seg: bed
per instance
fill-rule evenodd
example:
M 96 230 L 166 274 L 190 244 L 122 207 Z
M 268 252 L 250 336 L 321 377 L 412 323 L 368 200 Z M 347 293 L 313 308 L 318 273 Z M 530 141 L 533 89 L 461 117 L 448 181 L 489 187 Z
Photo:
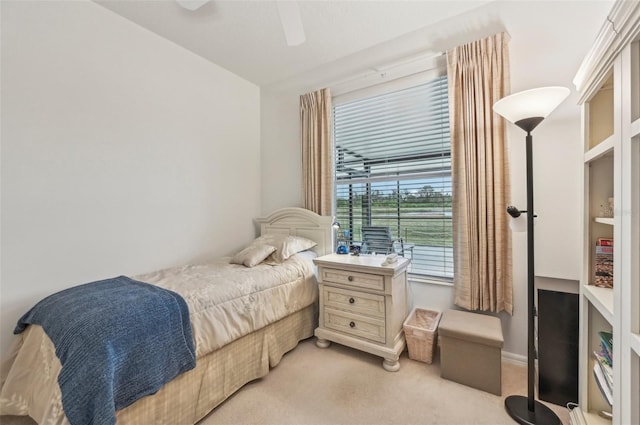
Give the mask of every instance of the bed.
M 154 394 L 142 398 L 116 412 L 117 424 L 195 424 L 246 383 L 264 376 L 279 363 L 283 355 L 294 348 L 301 340 L 311 337 L 317 324 L 317 284 L 311 258 L 332 251 L 332 217 L 324 217 L 300 208 L 284 208 L 264 218 L 256 219 L 262 237 L 291 236 L 315 242 L 315 246 L 294 254 L 278 265 L 265 261 L 251 267 L 231 263 L 231 258 L 218 259 L 206 264 L 184 266 L 133 277 L 137 280 L 160 286 L 179 293 L 188 304 L 197 360 L 196 367 L 177 376 Z M 52 342 L 40 325 L 30 325 L 17 337 L 0 370 L 0 415 L 29 416 L 40 424 L 67 424 L 68 420 L 63 411 L 61 393 L 57 380 L 61 367 Z M 285 279 L 274 285 L 268 284 L 274 279 Z

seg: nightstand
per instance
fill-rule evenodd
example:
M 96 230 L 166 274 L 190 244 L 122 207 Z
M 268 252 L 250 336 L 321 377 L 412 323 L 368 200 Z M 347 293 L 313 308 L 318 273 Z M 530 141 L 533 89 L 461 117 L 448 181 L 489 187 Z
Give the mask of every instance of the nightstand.
M 319 327 L 315 330 L 316 346 L 327 349 L 331 341 L 379 356 L 384 358 L 383 368 L 388 371 L 397 371 L 400 367 L 398 359 L 405 346 L 403 323 L 407 315 L 407 267 L 411 260 L 399 256 L 396 263 L 383 266 L 385 255 L 362 255 L 358 256 L 331 254 L 314 259 L 314 263 L 318 266 L 318 275 L 320 295 Z

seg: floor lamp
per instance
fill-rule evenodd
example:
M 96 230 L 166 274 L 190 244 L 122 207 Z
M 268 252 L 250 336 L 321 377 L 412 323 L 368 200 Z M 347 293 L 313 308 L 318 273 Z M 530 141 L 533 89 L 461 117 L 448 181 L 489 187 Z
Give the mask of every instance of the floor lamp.
M 523 213 L 527 213 L 527 249 L 528 277 L 527 281 L 528 313 L 528 396 L 512 395 L 505 398 L 505 408 L 508 414 L 517 422 L 524 425 L 556 424 L 560 425 L 561 421 L 553 411 L 535 399 L 535 331 L 534 324 L 535 318 L 534 293 L 534 221 L 532 143 L 532 137 L 531 132 L 569 95 L 569 89 L 562 87 L 545 87 L 515 93 L 500 100 L 493 105 L 494 111 L 527 132 L 526 141 L 527 208 L 526 210 L 520 210 L 511 206 L 506 210 L 514 219 Z

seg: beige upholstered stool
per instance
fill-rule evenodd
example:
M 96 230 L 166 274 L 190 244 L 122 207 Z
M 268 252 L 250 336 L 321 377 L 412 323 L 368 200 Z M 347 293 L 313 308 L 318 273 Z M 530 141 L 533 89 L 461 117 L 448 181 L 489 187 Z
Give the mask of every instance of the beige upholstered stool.
M 500 318 L 457 310 L 448 310 L 443 313 L 438 329 L 441 341 L 440 351 L 441 377 L 450 380 L 501 396 L 501 349 L 503 345 L 503 336 Z

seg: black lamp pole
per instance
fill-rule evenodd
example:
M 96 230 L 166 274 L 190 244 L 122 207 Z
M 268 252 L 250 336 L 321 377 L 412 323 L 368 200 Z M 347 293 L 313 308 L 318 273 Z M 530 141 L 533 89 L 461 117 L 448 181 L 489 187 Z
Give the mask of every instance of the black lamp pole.
M 552 410 L 535 399 L 535 363 L 536 359 L 535 340 L 535 322 L 536 318 L 534 281 L 535 277 L 534 264 L 534 216 L 532 148 L 532 132 L 534 128 L 566 99 L 570 92 L 566 87 L 544 87 L 527 90 L 507 96 L 494 103 L 492 110 L 527 132 L 526 141 L 527 203 L 527 210 L 522 211 L 513 206 L 507 207 L 507 213 L 514 218 L 519 217 L 523 212 L 527 213 L 527 241 L 528 277 L 527 281 L 528 313 L 528 397 L 515 395 L 507 397 L 505 401 L 505 408 L 508 414 L 517 422 L 524 425 L 561 425 L 561 422 Z
M 505 408 L 508 414 L 517 422 L 524 425 L 561 425 L 561 421 L 555 413 L 545 405 L 535 400 L 535 361 L 536 357 L 535 342 L 535 323 L 536 313 L 534 299 L 535 295 L 534 244 L 534 215 L 533 176 L 532 139 L 531 131 L 544 119 L 541 117 L 534 117 L 516 121 L 515 124 L 527 132 L 526 141 L 527 203 L 527 210 L 519 212 L 527 212 L 527 263 L 528 277 L 527 281 L 528 317 L 528 396 L 513 395 L 505 398 Z M 514 212 L 509 206 L 508 211 L 510 215 L 514 216 Z
M 532 145 L 532 137 L 529 130 L 526 137 L 526 161 L 527 183 L 527 209 L 529 212 L 527 215 L 527 236 L 528 268 L 527 288 L 528 304 L 528 405 L 528 411 L 535 411 L 535 360 L 536 356 L 535 343 L 535 329 L 534 322 L 536 315 L 534 302 L 535 296 L 534 243 L 534 207 L 533 184 Z

